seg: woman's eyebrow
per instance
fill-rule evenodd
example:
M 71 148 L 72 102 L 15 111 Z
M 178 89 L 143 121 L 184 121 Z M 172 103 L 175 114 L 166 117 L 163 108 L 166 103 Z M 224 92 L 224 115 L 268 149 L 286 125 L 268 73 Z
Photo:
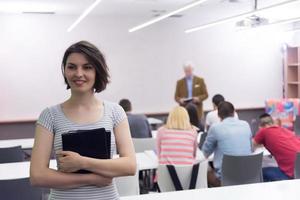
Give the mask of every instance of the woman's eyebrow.
M 76 64 L 69 62 L 68 61 L 67 65 L 75 65 L 76 67 Z

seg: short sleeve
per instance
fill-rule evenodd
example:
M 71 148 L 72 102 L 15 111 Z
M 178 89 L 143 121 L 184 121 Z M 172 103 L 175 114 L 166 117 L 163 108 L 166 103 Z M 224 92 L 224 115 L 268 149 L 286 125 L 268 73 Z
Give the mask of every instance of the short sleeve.
M 51 113 L 49 108 L 47 108 L 43 110 L 38 119 L 36 123 L 42 126 L 48 130 L 52 133 L 54 133 L 54 119 Z
M 113 109 L 113 126 L 114 128 L 119 125 L 119 123 L 123 121 L 125 118 L 126 120 L 126 114 L 122 107 L 120 105 L 116 104 L 115 105 Z
M 211 112 L 209 112 L 206 117 L 206 119 L 205 124 L 209 126 L 212 124 L 211 119 Z
M 258 131 L 254 138 L 254 141 L 258 144 L 264 144 L 264 140 L 265 142 L 264 137 L 265 139 L 264 134 L 264 129 L 260 129 L 262 130 Z

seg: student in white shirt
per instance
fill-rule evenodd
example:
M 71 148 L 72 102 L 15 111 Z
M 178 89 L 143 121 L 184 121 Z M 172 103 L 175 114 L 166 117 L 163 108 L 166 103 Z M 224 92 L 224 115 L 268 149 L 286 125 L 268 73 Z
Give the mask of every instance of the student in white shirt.
M 208 112 L 206 116 L 205 125 L 205 129 L 207 132 L 209 128 L 212 124 L 220 122 L 220 119 L 218 115 L 218 111 L 217 108 L 220 103 L 226 100 L 225 99 L 221 94 L 217 94 L 213 96 L 212 101 L 213 107 L 213 111 Z M 234 118 L 238 119 L 238 115 L 235 111 L 234 116 Z

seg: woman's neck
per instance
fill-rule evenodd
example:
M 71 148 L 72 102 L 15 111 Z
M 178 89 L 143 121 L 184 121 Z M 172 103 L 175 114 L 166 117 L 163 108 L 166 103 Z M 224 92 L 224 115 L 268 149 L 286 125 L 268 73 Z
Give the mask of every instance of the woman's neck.
M 66 103 L 70 106 L 80 106 L 89 107 L 98 106 L 100 102 L 99 101 L 95 96 L 94 93 L 90 93 L 80 94 L 72 93 L 71 97 L 68 99 Z

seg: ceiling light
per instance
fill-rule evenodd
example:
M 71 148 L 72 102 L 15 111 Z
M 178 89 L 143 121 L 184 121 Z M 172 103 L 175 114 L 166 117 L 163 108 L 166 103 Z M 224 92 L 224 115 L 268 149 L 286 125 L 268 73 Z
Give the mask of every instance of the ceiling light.
M 228 22 L 237 20 L 241 19 L 245 17 L 248 17 L 252 15 L 260 14 L 264 11 L 277 7 L 284 5 L 291 4 L 289 3 L 294 3 L 300 0 L 291 0 L 289 1 L 288 1 L 276 4 L 253 11 L 248 12 L 238 15 L 226 18 L 219 20 L 206 24 L 201 25 L 196 27 L 185 30 L 185 33 L 189 33 L 193 32 L 207 28 L 221 24 Z
M 48 13 L 48 15 L 55 14 L 55 12 L 51 11 L 25 11 L 21 13 L 24 14 L 43 14 L 47 15 Z
M 153 19 L 153 20 L 148 21 L 144 23 L 134 27 L 128 30 L 129 32 L 133 32 L 139 30 L 148 26 L 164 19 L 170 17 L 168 16 L 174 15 L 180 12 L 182 12 L 186 10 L 201 4 L 208 0 L 198 0 L 196 1 L 191 2 L 193 3 L 188 4 L 183 7 L 173 11 L 166 14 Z
M 79 17 L 67 30 L 68 32 L 72 31 L 75 27 L 77 25 L 93 10 L 101 1 L 102 0 L 97 0 L 87 8 Z

